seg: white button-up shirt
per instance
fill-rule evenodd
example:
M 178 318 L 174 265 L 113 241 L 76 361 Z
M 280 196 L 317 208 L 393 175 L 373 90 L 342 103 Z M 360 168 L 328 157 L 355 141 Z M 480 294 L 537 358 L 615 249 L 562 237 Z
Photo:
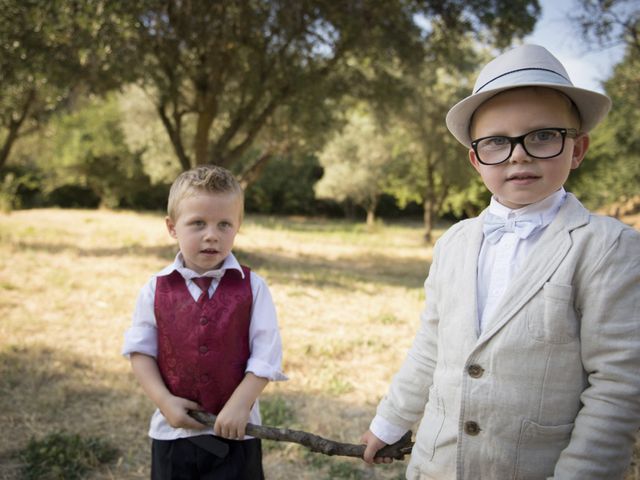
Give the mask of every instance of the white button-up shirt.
M 496 199 L 492 198 L 487 212 L 506 220 L 515 220 L 524 215 L 539 215 L 543 221 L 541 227 L 525 239 L 521 239 L 513 232 L 505 232 L 498 242 L 494 244 L 485 239 L 482 244 L 478 260 L 478 270 L 477 283 L 478 333 L 482 332 L 487 320 L 491 315 L 505 292 L 513 277 L 529 254 L 544 230 L 552 221 L 566 197 L 566 192 L 563 188 L 540 201 L 519 209 L 511 209 L 499 203 Z
M 220 279 L 227 270 L 234 269 L 242 272 L 241 266 L 233 254 L 228 255 L 220 269 L 207 272 L 203 275 L 185 267 L 182 256 L 179 252 L 173 263 L 151 277 L 141 290 L 137 300 L 131 326 L 125 333 L 122 354 L 127 357 L 132 353 L 141 353 L 157 358 L 157 330 L 154 306 L 157 277 L 167 275 L 176 270 L 181 274 L 191 295 L 197 302 L 202 290 L 191 280 L 196 277 L 211 276 L 213 280 L 208 290 L 209 298 L 213 295 L 219 284 Z M 288 380 L 281 370 L 282 358 L 282 349 L 275 307 L 269 290 L 265 281 L 251 270 L 251 285 L 253 302 L 249 332 L 250 357 L 245 371 L 273 381 Z M 168 440 L 209 433 L 213 434 L 213 429 L 200 430 L 178 429 L 171 427 L 160 411 L 156 409 L 151 420 L 149 436 L 159 440 Z M 249 422 L 258 425 L 262 422 L 257 400 L 250 413 Z

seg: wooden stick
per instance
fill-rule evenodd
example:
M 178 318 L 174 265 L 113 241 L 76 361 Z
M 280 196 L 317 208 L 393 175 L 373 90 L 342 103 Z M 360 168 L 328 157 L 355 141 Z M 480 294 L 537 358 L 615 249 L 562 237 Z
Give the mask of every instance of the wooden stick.
M 360 445 L 336 442 L 308 432 L 289 429 L 255 425 L 248 422 L 245 431 L 247 435 L 262 439 L 297 443 L 308 448 L 313 452 L 325 454 L 358 458 L 362 458 L 366 447 L 365 445 Z M 411 440 L 412 432 L 408 431 L 398 442 L 384 447 L 376 453 L 376 457 L 388 457 L 398 460 L 403 460 L 405 455 L 410 454 L 413 444 Z M 210 426 L 214 426 L 216 419 L 215 415 L 200 411 L 189 411 L 190 415 L 201 423 Z

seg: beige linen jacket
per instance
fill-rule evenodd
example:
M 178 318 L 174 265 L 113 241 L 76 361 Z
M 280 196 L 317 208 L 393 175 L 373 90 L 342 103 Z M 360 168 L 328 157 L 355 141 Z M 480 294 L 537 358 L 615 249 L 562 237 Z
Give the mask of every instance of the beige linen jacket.
M 546 479 L 612 480 L 621 478 L 630 461 L 633 439 L 640 425 L 640 233 L 613 219 L 590 214 L 571 193 L 552 222 L 545 230 L 520 272 L 516 275 L 481 335 L 477 335 L 476 281 L 477 261 L 482 239 L 482 216 L 455 224 L 437 243 L 429 275 L 425 283 L 426 302 L 418 332 L 406 359 L 379 406 L 378 414 L 395 424 L 410 429 L 421 419 L 407 473 L 408 479 L 463 480 Z

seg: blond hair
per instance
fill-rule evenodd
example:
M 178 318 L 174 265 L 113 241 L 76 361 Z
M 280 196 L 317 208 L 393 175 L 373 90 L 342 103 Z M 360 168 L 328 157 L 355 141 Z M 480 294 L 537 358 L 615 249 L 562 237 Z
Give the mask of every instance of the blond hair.
M 242 188 L 232 173 L 225 168 L 214 165 L 202 165 L 181 173 L 174 181 L 170 189 L 167 206 L 167 212 L 169 217 L 175 221 L 178 215 L 180 202 L 184 199 L 202 192 L 217 193 L 232 193 L 237 195 L 241 203 L 240 221 L 242 222 L 244 202 L 244 193 Z

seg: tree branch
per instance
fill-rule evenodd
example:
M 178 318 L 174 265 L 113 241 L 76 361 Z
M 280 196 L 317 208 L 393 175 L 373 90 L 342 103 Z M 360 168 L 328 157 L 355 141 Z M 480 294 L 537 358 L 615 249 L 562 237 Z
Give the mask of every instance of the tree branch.
M 358 458 L 362 458 L 365 450 L 365 445 L 350 444 L 337 442 L 303 431 L 265 426 L 260 426 L 248 423 L 246 427 L 246 434 L 261 439 L 297 443 L 308 448 L 313 452 L 320 453 L 331 456 L 335 455 Z M 403 460 L 405 455 L 410 454 L 413 444 L 411 440 L 412 432 L 408 431 L 398 442 L 384 447 L 377 452 L 376 457 L 388 457 L 398 460 Z M 215 424 L 216 416 L 207 412 L 195 411 L 189 411 L 190 415 L 201 423 L 210 426 Z

